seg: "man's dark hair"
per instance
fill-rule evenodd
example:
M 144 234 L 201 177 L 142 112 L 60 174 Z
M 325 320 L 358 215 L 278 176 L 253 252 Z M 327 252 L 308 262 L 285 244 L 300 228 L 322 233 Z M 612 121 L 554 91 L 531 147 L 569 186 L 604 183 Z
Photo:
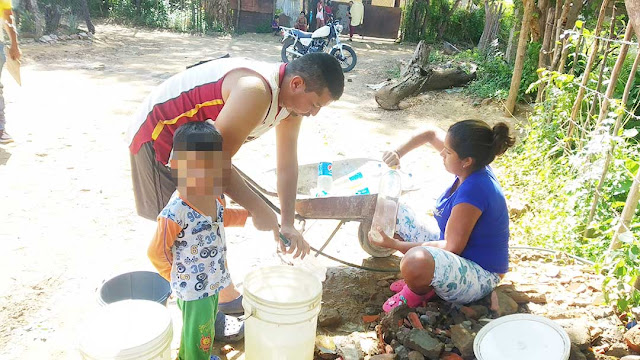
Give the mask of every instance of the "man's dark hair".
M 177 130 L 174 135 L 173 141 L 174 151 L 222 151 L 222 135 L 217 131 L 213 125 L 207 122 L 193 121 L 182 125 Z
M 337 59 L 330 55 L 325 53 L 310 53 L 294 60 L 287 65 L 285 72 L 285 76 L 299 76 L 304 80 L 306 87 L 306 92 L 315 92 L 320 95 L 326 87 L 329 91 L 333 100 L 338 100 L 343 93 L 344 87 L 344 75 L 341 66 Z

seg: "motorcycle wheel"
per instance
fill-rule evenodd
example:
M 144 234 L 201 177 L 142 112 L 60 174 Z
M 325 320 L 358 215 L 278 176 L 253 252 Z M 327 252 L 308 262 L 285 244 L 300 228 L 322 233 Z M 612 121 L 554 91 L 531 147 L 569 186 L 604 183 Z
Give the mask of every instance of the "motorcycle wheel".
M 343 49 L 342 54 L 338 48 L 333 48 L 330 53 L 330 55 L 336 58 L 339 62 L 342 68 L 343 72 L 348 72 L 352 70 L 355 66 L 357 62 L 357 57 L 355 51 L 351 47 L 347 45 L 343 45 L 342 48 Z
M 288 63 L 299 57 L 293 54 L 289 54 L 286 49 L 292 48 L 290 49 L 299 51 L 299 49 L 295 49 L 294 47 L 295 39 L 291 38 L 287 38 L 284 42 L 282 46 L 281 53 L 281 57 L 283 62 Z

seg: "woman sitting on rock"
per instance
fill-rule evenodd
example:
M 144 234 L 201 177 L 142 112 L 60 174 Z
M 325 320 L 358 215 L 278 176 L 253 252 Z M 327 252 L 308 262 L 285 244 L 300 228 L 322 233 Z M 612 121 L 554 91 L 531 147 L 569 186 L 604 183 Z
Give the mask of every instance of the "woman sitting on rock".
M 426 223 L 421 223 L 410 209 L 401 205 L 398 213 L 396 235 L 393 239 L 381 232 L 382 238 L 368 236 L 371 244 L 400 251 L 405 254 L 399 266 L 404 279 L 391 284 L 391 289 L 398 293 L 386 301 L 382 308 L 387 312 L 403 303 L 413 308 L 436 295 L 448 302 L 463 304 L 475 301 L 489 294 L 498 284 L 508 268 L 509 216 L 503 192 L 489 164 L 515 143 L 506 123 L 498 123 L 492 128 L 483 121 L 467 120 L 453 124 L 446 134 L 438 129 L 430 129 L 415 136 L 396 150 L 384 153 L 383 158 L 389 167 L 399 165 L 400 158 L 415 148 L 428 143 L 441 153 L 446 170 L 456 176 L 455 181 L 437 200 L 434 216 L 439 229 L 432 231 Z

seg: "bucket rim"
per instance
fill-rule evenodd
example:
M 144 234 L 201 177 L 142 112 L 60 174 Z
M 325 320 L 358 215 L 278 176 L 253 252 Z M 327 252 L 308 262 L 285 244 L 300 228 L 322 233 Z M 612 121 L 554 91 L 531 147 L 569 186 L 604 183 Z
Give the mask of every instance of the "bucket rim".
M 95 290 L 95 294 L 98 304 L 102 306 L 106 306 L 120 301 L 131 300 L 145 300 L 155 302 L 165 306 L 168 300 L 172 293 L 172 289 L 170 283 L 165 279 L 157 272 L 152 271 L 144 269 L 134 270 L 122 272 L 112 272 L 102 278 L 102 280 Z M 101 293 L 104 285 L 113 280 L 121 276 L 136 273 L 145 273 L 149 274 L 154 275 L 165 281 L 168 286 L 168 290 L 165 295 L 157 299 L 130 299 L 130 298 L 118 300 L 111 302 L 106 302 L 102 297 Z
M 566 331 L 557 323 L 545 317 L 531 314 L 512 314 L 493 320 L 482 328 L 475 337 L 473 347 L 474 354 L 479 360 L 483 360 L 481 352 L 480 346 L 485 337 L 490 331 L 503 324 L 514 321 L 532 321 L 541 323 L 548 326 L 551 329 L 556 331 L 562 339 L 564 346 L 560 359 L 566 360 L 570 358 L 571 341 Z
M 272 266 L 269 266 L 257 269 L 247 274 L 243 283 L 243 291 L 245 299 L 249 299 L 257 305 L 265 305 L 274 308 L 301 309 L 308 308 L 313 304 L 315 308 L 317 302 L 321 302 L 322 296 L 322 284 L 319 279 L 306 270 L 283 265 L 276 265 Z M 247 286 L 248 283 L 261 272 L 270 269 L 282 269 L 296 275 L 297 276 L 302 273 L 315 284 L 319 284 L 319 290 L 317 295 L 309 299 L 301 301 L 283 303 L 264 299 L 254 294 Z

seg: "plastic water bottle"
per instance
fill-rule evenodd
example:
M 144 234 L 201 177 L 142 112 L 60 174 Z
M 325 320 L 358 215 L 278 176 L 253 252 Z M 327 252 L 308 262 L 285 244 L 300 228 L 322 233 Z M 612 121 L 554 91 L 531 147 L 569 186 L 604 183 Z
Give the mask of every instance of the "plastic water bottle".
M 326 196 L 331 193 L 333 180 L 332 163 L 330 162 L 320 162 L 318 165 L 317 192 L 317 196 Z
M 377 229 L 379 227 L 387 236 L 393 238 L 395 231 L 399 199 L 402 190 L 400 173 L 392 167 L 387 173 L 382 175 L 379 185 L 376 207 L 371 226 L 370 236 L 377 241 L 383 241 Z

